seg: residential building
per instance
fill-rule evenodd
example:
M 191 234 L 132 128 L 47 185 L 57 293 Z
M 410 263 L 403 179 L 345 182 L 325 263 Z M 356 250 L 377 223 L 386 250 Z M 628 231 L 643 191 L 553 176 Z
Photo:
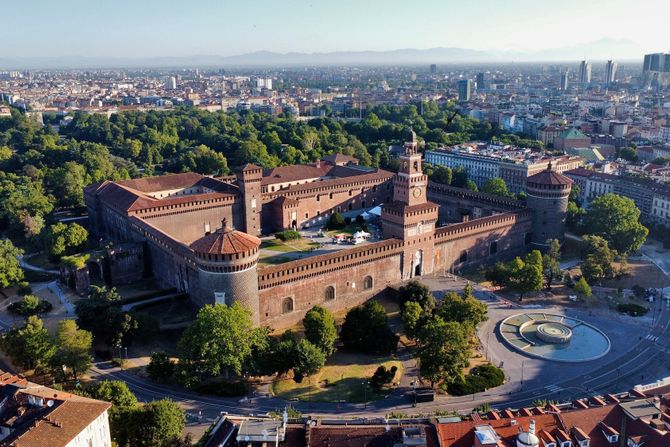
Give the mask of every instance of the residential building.
M 2 400 L 0 407 L 0 447 L 112 447 L 108 417 L 108 411 L 111 407 L 110 403 L 87 398 L 43 386 L 28 381 L 23 377 L 0 371 L 0 393 Z

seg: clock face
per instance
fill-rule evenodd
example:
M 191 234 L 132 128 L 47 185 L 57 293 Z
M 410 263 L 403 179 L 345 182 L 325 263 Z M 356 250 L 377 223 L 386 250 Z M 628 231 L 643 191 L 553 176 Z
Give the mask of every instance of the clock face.
M 421 196 L 422 192 L 420 188 L 416 188 L 413 190 L 413 194 L 415 198 L 417 198 Z

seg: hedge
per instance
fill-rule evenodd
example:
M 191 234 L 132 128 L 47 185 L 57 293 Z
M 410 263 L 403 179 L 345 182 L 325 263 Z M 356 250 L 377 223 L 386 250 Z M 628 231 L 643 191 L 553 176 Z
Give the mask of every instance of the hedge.
M 648 311 L 648 309 L 640 305 L 632 303 L 627 304 L 619 304 L 616 309 L 621 313 L 627 314 L 631 316 L 640 316 L 646 314 Z
M 460 396 L 477 393 L 502 385 L 505 379 L 504 372 L 499 368 L 490 364 L 484 364 L 472 369 L 469 374 L 446 387 L 450 395 Z

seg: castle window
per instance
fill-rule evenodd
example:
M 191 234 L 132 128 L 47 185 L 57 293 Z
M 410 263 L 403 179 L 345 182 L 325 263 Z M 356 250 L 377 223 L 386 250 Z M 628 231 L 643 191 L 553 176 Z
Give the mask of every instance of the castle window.
M 363 285 L 364 290 L 369 290 L 373 288 L 373 279 L 371 276 L 367 276 L 364 278 Z
M 282 314 L 285 314 L 293 312 L 294 308 L 294 302 L 292 297 L 288 297 L 284 299 L 282 303 Z
M 468 258 L 468 254 L 467 250 L 462 250 L 459 257 L 459 263 L 463 263 L 467 262 Z
M 497 253 L 498 249 L 498 241 L 491 241 L 489 245 L 489 255 L 493 255 Z
M 329 193 L 329 199 L 333 199 L 333 193 Z
M 327 286 L 325 289 L 325 300 L 327 301 L 334 300 L 335 298 L 335 288 L 332 286 Z

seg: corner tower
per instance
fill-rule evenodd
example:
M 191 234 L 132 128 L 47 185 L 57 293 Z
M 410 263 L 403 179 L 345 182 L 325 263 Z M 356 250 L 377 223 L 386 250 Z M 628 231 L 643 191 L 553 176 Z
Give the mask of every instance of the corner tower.
M 227 220 L 223 219 L 221 228 L 191 243 L 190 247 L 194 253 L 195 262 L 198 268 L 198 283 L 196 300 L 203 304 L 215 302 L 230 305 L 234 302 L 238 302 L 252 313 L 252 320 L 255 325 L 259 325 L 259 306 L 257 264 L 261 240 L 254 236 L 235 230 L 229 226 Z
M 243 196 L 244 207 L 244 214 L 245 232 L 251 235 L 256 236 L 260 235 L 261 231 L 261 218 L 260 214 L 262 205 L 261 202 L 261 184 L 263 175 L 262 168 L 253 164 L 246 164 L 238 174 L 238 184 Z
M 564 241 L 568 202 L 573 182 L 570 178 L 553 170 L 550 162 L 547 169 L 527 178 L 526 186 L 527 200 L 527 206 L 533 213 L 533 227 L 531 243 L 532 248 L 545 251 L 549 246 L 548 240 L 555 239 Z
M 434 233 L 438 215 L 438 205 L 426 200 L 426 193 L 428 181 L 427 177 L 422 171 L 422 157 L 418 150 L 418 145 L 415 132 L 410 131 L 410 140 L 404 144 L 404 154 L 400 156 L 400 167 L 393 179 L 394 190 L 392 202 L 384 205 L 382 212 L 382 229 L 384 238 L 395 238 L 403 240 L 405 245 L 402 264 L 402 274 L 403 280 L 433 272 Z

